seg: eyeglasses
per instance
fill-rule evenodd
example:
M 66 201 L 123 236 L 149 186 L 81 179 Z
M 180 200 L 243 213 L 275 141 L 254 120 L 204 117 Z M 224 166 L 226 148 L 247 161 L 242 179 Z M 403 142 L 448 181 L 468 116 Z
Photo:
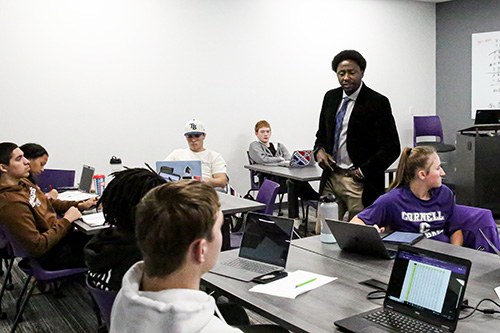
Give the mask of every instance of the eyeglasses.
M 189 139 L 196 138 L 198 138 L 203 135 L 201 134 L 186 134 L 185 136 Z

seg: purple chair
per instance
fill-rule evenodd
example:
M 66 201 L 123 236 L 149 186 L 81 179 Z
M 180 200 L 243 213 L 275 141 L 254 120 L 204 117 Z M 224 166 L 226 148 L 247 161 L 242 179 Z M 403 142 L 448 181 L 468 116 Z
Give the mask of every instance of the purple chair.
M 55 189 L 63 187 L 70 187 L 74 186 L 75 180 L 75 170 L 63 170 L 49 169 L 45 169 L 40 175 L 36 177 L 37 184 L 44 193 L 48 192 L 52 189 Z
M 21 262 L 19 262 L 18 267 L 28 276 L 22 290 L 16 303 L 16 317 L 10 332 L 15 331 L 21 319 L 24 310 L 28 301 L 32 294 L 34 289 L 39 281 L 50 282 L 73 275 L 87 272 L 88 268 L 84 267 L 80 268 L 65 269 L 54 271 L 48 271 L 42 268 L 36 258 L 32 257 L 21 248 L 14 240 L 8 231 L 2 226 L 0 226 L 0 234 L 4 236 L 4 240 L 8 243 L 12 250 L 12 254 L 16 257 L 24 258 Z M 28 288 L 33 276 L 35 279 L 28 291 Z
M 455 150 L 455 145 L 445 144 L 443 141 L 443 132 L 442 127 L 439 116 L 414 116 L 414 147 L 426 145 L 429 146 L 433 146 L 437 152 L 449 152 Z M 437 137 L 438 141 L 421 141 L 417 142 L 417 138 L 422 136 L 426 137 L 431 136 Z
M 487 209 L 472 207 L 468 206 L 456 205 L 456 209 L 454 215 L 452 224 L 454 230 L 462 229 L 464 240 L 463 246 L 492 253 L 495 253 L 479 230 L 481 230 L 484 234 L 494 246 L 500 249 L 500 241 L 497 227 L 491 211 Z
M 270 215 L 272 215 L 274 210 L 274 205 L 280 186 L 278 183 L 265 179 L 260 188 L 257 196 L 256 201 L 266 204 L 266 208 L 258 212 Z
M 98 325 L 101 326 L 103 320 L 109 332 L 110 326 L 111 312 L 113 304 L 118 292 L 116 291 L 108 291 L 100 289 L 94 287 L 89 284 L 88 279 L 86 279 L 86 286 L 91 296 L 94 303 L 94 311 L 96 314 L 98 321 Z

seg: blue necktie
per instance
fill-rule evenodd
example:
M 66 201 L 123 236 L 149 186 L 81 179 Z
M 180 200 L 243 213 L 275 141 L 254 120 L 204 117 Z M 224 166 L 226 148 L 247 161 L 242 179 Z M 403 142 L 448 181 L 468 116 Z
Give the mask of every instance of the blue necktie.
M 333 157 L 336 162 L 338 163 L 339 159 L 338 152 L 340 136 L 341 130 L 342 132 L 343 122 L 344 118 L 350 98 L 349 97 L 345 97 L 344 99 L 343 97 L 343 103 L 340 109 L 337 113 L 336 117 L 335 134 L 334 144 L 332 157 Z

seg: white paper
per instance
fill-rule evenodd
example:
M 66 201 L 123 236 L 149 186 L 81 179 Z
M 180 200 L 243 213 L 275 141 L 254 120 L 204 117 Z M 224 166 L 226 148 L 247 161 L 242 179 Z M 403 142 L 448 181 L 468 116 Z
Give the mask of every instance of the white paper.
M 498 298 L 500 299 L 500 286 L 495 288 L 494 289 L 495 293 L 496 293 Z
M 97 196 L 96 194 L 92 194 L 79 191 L 67 191 L 59 194 L 58 197 L 59 200 L 68 201 L 81 201 L 96 197 Z
M 87 214 L 82 216 L 82 220 L 87 224 L 93 227 L 97 226 L 101 226 L 104 224 L 105 220 L 104 216 L 102 212 L 97 212 L 99 213 Z
M 253 292 L 262 293 L 285 298 L 295 299 L 298 295 L 317 288 L 337 279 L 336 277 L 330 277 L 314 273 L 299 270 L 294 272 L 288 273 L 288 276 L 284 278 L 265 284 L 256 285 L 248 291 Z

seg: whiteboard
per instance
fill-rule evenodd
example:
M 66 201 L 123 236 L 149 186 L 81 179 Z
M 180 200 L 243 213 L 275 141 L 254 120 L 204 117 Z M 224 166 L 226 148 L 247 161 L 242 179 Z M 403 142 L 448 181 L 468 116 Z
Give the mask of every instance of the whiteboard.
M 472 71 L 471 116 L 473 120 L 477 109 L 500 109 L 500 31 L 495 32 L 477 33 L 472 35 Z

